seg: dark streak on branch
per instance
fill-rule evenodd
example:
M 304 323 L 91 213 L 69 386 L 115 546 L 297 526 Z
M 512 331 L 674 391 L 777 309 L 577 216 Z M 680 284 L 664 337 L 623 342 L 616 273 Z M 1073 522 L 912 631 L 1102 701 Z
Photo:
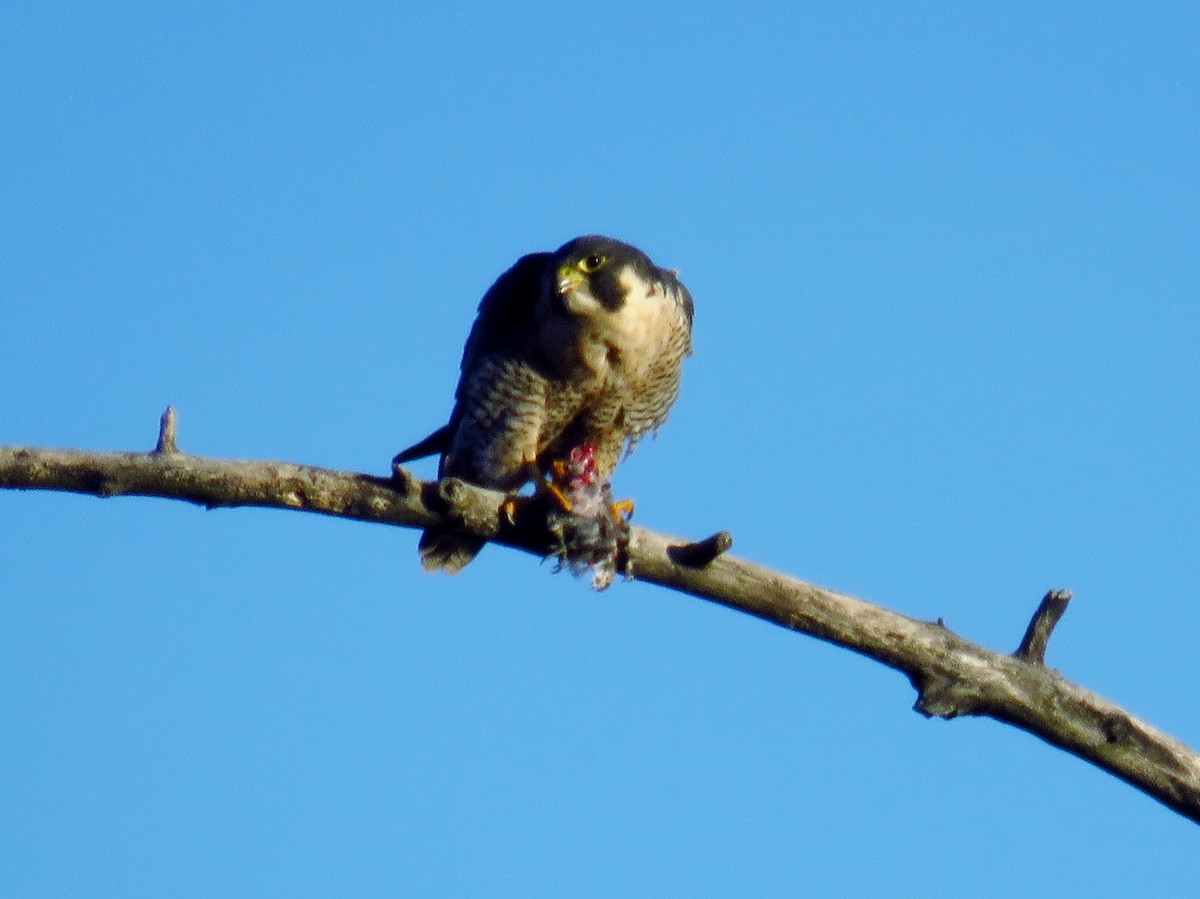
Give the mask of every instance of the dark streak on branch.
M 916 710 L 930 716 L 984 715 L 1014 725 L 1106 770 L 1194 821 L 1200 822 L 1200 758 L 1183 744 L 1042 665 L 1047 641 L 1070 596 L 1063 591 L 1047 594 L 1015 656 L 993 652 L 958 636 L 941 624 L 914 619 L 852 597 L 809 584 L 728 555 L 730 536 L 722 532 L 695 544 L 633 526 L 627 553 L 633 577 L 706 599 L 868 656 L 907 675 L 918 692 Z M 278 462 L 214 460 L 177 451 L 173 414 L 169 411 L 163 418 L 157 449 L 149 453 L 105 453 L 0 446 L 0 488 L 59 490 L 103 496 L 142 495 L 184 500 L 208 507 L 254 506 L 293 509 L 404 527 L 450 526 L 501 544 L 545 556 L 553 544 L 543 512 L 526 503 L 511 522 L 501 511 L 505 496 L 451 479 L 425 484 L 399 468 L 388 478 Z

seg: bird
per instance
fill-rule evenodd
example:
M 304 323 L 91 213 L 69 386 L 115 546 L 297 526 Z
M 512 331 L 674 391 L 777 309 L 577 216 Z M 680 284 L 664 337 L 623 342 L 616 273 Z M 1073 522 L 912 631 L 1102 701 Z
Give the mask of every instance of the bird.
M 447 424 L 393 458 L 393 467 L 439 453 L 438 478 L 455 477 L 479 486 L 514 493 L 529 483 L 546 484 L 556 461 L 561 465 L 573 451 L 587 444 L 597 480 L 607 485 L 618 462 L 645 436 L 662 426 L 679 394 L 683 359 L 692 353 L 693 298 L 674 270 L 659 267 L 640 249 L 611 237 L 585 234 L 552 251 L 531 253 L 518 259 L 484 294 L 464 348 L 453 409 Z M 477 555 L 485 541 L 441 527 L 425 529 L 418 546 L 424 570 L 457 573 Z

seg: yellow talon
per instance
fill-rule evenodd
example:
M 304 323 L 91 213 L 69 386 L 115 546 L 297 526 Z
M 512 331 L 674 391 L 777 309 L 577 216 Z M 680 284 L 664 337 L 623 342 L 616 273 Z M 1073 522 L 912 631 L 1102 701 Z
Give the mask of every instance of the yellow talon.
M 515 525 L 515 517 L 517 506 L 517 500 L 514 496 L 505 499 L 501 507 L 501 513 L 506 521 L 511 525 Z
M 623 517 L 626 521 L 632 517 L 634 510 L 634 501 L 630 498 L 613 503 L 610 510 L 614 520 L 619 523 Z

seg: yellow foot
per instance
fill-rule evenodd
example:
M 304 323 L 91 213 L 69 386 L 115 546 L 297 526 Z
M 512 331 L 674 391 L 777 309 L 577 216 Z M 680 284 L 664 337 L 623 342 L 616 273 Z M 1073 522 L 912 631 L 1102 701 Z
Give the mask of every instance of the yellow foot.
M 567 513 L 573 513 L 573 504 L 560 487 L 553 482 L 543 481 L 538 484 L 538 494 L 545 494 L 550 497 L 551 501 Z M 529 502 L 537 498 L 537 493 L 534 497 L 512 496 L 505 499 L 501 507 L 501 514 L 508 524 L 515 525 L 517 510 L 524 503 Z
M 611 513 L 614 520 L 619 523 L 622 519 L 627 520 L 631 518 L 634 511 L 634 503 L 632 499 L 626 499 L 611 504 Z

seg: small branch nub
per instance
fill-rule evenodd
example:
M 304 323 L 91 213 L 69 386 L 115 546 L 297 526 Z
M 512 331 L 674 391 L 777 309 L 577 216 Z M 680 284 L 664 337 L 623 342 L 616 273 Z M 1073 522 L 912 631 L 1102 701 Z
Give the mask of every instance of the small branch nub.
M 159 454 L 174 454 L 179 452 L 176 440 L 177 423 L 175 409 L 169 405 L 161 416 L 158 439 L 154 453 Z
M 677 564 L 692 568 L 702 568 L 708 565 L 731 548 L 733 544 L 732 535 L 727 531 L 721 531 L 697 542 L 668 548 L 667 552 L 672 561 Z
M 1072 595 L 1069 590 L 1052 590 L 1046 594 L 1032 618 L 1018 649 L 1014 654 L 1016 658 L 1034 665 L 1044 665 L 1044 658 L 1048 642 L 1053 630 L 1064 613 Z

